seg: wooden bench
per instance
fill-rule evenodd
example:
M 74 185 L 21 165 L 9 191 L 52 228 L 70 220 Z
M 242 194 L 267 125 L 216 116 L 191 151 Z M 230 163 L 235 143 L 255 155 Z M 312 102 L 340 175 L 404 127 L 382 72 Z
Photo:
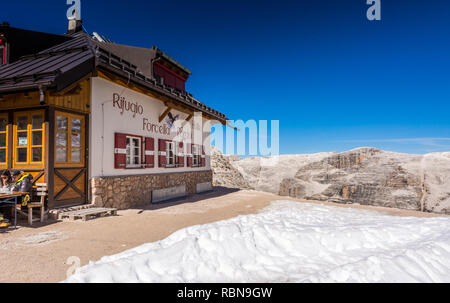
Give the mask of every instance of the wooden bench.
M 44 217 L 46 213 L 45 208 L 45 200 L 48 195 L 48 190 L 47 183 L 36 183 L 35 194 L 39 199 L 39 201 L 30 201 L 28 204 L 28 223 L 33 226 L 33 222 L 36 221 L 44 222 Z M 40 218 L 33 219 L 33 210 L 36 208 L 40 208 Z

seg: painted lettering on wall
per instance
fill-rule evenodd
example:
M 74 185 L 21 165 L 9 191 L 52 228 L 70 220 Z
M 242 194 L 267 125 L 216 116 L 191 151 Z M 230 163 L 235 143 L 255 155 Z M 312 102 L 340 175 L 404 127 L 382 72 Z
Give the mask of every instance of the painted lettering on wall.
M 147 118 L 143 118 L 143 130 L 145 130 L 149 132 L 159 133 L 165 135 L 170 135 L 171 131 L 170 132 L 170 128 L 165 125 L 160 125 L 153 123 L 150 122 Z
M 114 92 L 113 97 L 113 107 L 117 107 L 120 111 L 121 115 L 126 111 L 128 112 L 129 111 L 133 113 L 133 119 L 136 115 L 137 114 L 142 115 L 143 113 L 143 106 L 138 104 L 137 102 L 133 103 L 129 101 L 124 97 Z
M 172 133 L 172 128 L 167 126 L 168 125 L 164 125 L 153 123 L 148 119 L 147 118 L 143 118 L 143 124 L 142 130 L 150 132 L 157 133 L 164 135 L 170 136 L 173 132 Z M 185 131 L 183 127 L 177 127 L 176 130 L 176 134 L 177 136 L 181 136 L 184 138 L 190 138 L 190 133 Z
M 158 133 L 163 135 L 170 136 L 174 134 L 183 138 L 191 138 L 191 133 L 187 131 L 181 126 L 178 125 L 180 121 L 178 119 L 179 115 L 173 116 L 170 112 L 171 123 L 166 122 L 165 124 L 161 124 L 153 123 L 150 119 L 143 117 L 142 130 L 154 133 Z M 119 110 L 121 115 L 125 112 L 131 112 L 134 119 L 138 115 L 144 115 L 144 110 L 143 106 L 136 102 L 132 102 L 128 100 L 123 96 L 117 93 L 113 93 L 113 107 Z

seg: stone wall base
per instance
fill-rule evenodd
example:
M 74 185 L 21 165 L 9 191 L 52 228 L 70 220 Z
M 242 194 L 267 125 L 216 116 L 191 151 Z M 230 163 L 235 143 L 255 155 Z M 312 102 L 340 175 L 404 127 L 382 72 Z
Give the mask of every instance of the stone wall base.
M 157 174 L 127 176 L 105 177 L 98 177 L 90 179 L 91 203 L 96 207 L 107 207 L 120 209 L 124 209 L 151 204 L 152 194 L 152 190 L 182 185 L 186 185 L 186 194 L 191 195 L 196 193 L 196 184 L 207 182 L 212 182 L 212 170 L 207 171 L 185 172 L 179 173 Z

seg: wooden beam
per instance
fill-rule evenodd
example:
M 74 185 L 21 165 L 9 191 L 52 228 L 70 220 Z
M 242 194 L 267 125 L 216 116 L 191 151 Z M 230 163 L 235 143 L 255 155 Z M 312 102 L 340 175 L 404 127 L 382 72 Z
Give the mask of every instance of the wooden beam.
M 92 73 L 89 73 L 89 74 L 83 77 L 79 80 L 63 89 L 59 91 L 50 93 L 51 96 L 62 96 L 67 94 L 70 95 L 77 95 L 81 92 L 81 88 L 80 83 L 92 77 Z
M 56 92 L 50 93 L 50 96 L 56 96 L 79 95 L 82 89 L 79 83 L 75 83 L 58 92 Z
M 160 124 L 172 109 L 171 105 L 170 107 L 169 105 L 166 110 L 163 112 L 159 118 L 159 122 Z
M 227 122 L 226 125 L 231 128 L 237 131 L 241 131 L 237 128 L 232 126 Z
M 172 107 L 172 109 L 174 109 L 189 115 L 193 115 L 194 113 L 193 111 L 183 106 L 181 106 L 171 101 L 167 101 L 169 102 L 165 102 L 166 105 Z

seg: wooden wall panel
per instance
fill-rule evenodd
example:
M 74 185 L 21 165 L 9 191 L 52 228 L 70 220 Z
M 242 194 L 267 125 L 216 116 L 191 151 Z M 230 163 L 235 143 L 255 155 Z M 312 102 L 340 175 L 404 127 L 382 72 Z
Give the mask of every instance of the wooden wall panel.
M 70 181 L 71 180 L 80 172 L 80 171 L 79 167 L 78 169 L 58 169 L 58 172 L 63 176 Z
M 59 96 L 50 94 L 48 96 L 48 103 L 56 106 L 57 107 L 68 109 L 84 113 L 90 113 L 90 80 L 86 79 L 79 83 L 79 90 L 76 85 L 64 95 Z
M 60 196 L 58 200 L 65 200 L 77 198 L 81 198 L 80 194 L 76 192 L 76 191 L 71 188 L 69 188 Z
M 66 182 L 65 182 L 56 175 L 54 175 L 54 194 L 56 195 L 66 186 Z
M 86 188 L 86 179 L 87 169 L 83 167 L 84 168 L 58 168 L 54 169 L 54 195 L 53 206 L 64 206 L 78 204 L 83 204 L 87 202 L 86 199 L 87 195 Z
M 85 187 L 86 182 L 84 181 L 86 181 L 85 174 L 84 174 L 78 178 L 76 182 L 74 182 L 74 185 L 81 191 L 86 194 Z
M 40 106 L 40 101 L 39 92 L 36 91 L 28 93 L 28 96 L 24 93 L 9 95 L 4 95 L 2 101 L 0 101 L 0 110 L 14 109 L 19 108 L 24 108 L 31 107 Z
M 46 91 L 46 105 L 53 105 L 60 108 L 77 111 L 83 113 L 90 113 L 90 79 L 85 79 L 67 88 L 69 91 L 64 91 L 62 95 L 58 95 L 53 91 Z M 2 96 L 3 100 L 0 101 L 0 110 L 19 109 L 33 107 L 44 107 L 40 105 L 40 95 L 38 90 L 26 93 L 6 94 Z

